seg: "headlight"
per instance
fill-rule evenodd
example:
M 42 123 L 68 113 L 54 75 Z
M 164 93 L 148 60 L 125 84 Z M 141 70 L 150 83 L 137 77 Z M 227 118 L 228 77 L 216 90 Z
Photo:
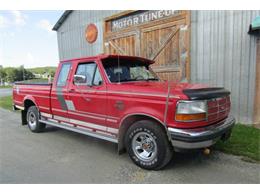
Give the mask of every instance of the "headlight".
M 207 106 L 206 101 L 179 101 L 177 104 L 175 119 L 177 121 L 187 122 L 198 121 L 206 120 Z

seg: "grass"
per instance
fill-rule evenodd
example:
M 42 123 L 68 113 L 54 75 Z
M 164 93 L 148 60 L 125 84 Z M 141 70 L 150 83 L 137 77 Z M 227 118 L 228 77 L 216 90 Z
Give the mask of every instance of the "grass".
M 229 140 L 225 142 L 219 141 L 214 147 L 214 148 L 223 152 L 232 154 L 237 155 L 244 156 L 244 160 L 248 160 L 250 161 L 251 159 L 255 161 L 260 162 L 260 129 L 254 128 L 255 127 L 240 124 L 236 124 L 234 128 L 233 129 L 232 134 Z M 4 108 L 5 109 L 12 110 L 12 96 L 7 96 L 5 97 L 0 97 L 0 107 Z
M 5 109 L 12 110 L 12 96 L 7 96 L 3 97 L 0 97 L 0 107 Z
M 225 142 L 219 141 L 215 146 L 216 149 L 224 152 L 232 154 L 247 157 L 243 159 L 248 159 L 248 160 L 252 159 L 256 161 L 260 162 L 260 129 L 258 129 L 252 126 L 249 126 L 240 124 L 236 124 L 234 128 L 233 129 L 232 134 L 229 140 Z
M 8 86 L 0 86 L 0 89 L 7 88 L 12 88 L 12 86 L 10 85 L 6 85 Z

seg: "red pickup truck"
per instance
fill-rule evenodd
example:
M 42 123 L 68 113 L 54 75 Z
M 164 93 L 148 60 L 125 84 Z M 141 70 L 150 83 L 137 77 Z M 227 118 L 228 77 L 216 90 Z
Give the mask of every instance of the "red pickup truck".
M 236 119 L 230 115 L 230 92 L 222 88 L 209 88 L 201 84 L 178 83 L 163 81 L 159 79 L 149 66 L 155 62 L 144 58 L 129 56 L 107 55 L 97 55 L 99 56 L 60 61 L 53 83 L 35 84 L 16 83 L 13 88 L 13 105 L 15 110 L 21 110 L 22 124 L 28 124 L 29 129 L 33 132 L 42 132 L 46 125 L 51 125 L 116 143 L 120 152 L 126 149 L 133 162 L 142 168 L 158 170 L 164 167 L 171 159 L 173 151 L 182 151 L 194 149 L 204 149 L 214 144 L 219 139 L 225 140 L 229 138 Z

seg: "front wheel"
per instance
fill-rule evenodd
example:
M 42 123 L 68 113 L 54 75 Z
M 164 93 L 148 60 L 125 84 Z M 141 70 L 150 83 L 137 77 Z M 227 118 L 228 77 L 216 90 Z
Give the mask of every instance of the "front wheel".
M 29 128 L 32 132 L 37 133 L 43 131 L 44 127 L 45 129 L 45 125 L 44 123 L 40 123 L 39 120 L 39 114 L 38 110 L 36 106 L 33 106 L 29 107 L 29 108 L 27 112 L 27 123 Z
M 147 120 L 143 120 L 135 123 L 128 129 L 125 139 L 125 145 L 127 149 L 128 153 L 130 157 L 134 163 L 142 168 L 151 170 L 158 170 L 162 168 L 168 164 L 172 157 L 172 149 L 165 132 L 163 128 L 158 124 L 152 121 Z

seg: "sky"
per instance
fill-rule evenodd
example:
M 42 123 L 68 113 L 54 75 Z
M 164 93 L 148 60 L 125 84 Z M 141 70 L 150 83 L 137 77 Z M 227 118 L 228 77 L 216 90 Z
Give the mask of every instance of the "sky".
M 61 16 L 64 11 L 21 11 L 14 10 L 10 11 L 0 11 L 0 65 L 3 65 L 5 67 L 17 67 L 22 65 L 26 68 L 48 66 L 57 66 L 59 61 L 57 39 L 56 32 L 51 30 L 52 28 Z

